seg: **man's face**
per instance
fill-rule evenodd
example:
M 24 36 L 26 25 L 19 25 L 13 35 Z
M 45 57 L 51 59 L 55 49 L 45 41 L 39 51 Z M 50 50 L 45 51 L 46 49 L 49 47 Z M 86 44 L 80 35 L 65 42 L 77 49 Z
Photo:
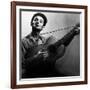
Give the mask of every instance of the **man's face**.
M 43 28 L 44 23 L 44 19 L 40 16 L 35 16 L 32 22 L 32 25 L 34 28 L 42 30 Z

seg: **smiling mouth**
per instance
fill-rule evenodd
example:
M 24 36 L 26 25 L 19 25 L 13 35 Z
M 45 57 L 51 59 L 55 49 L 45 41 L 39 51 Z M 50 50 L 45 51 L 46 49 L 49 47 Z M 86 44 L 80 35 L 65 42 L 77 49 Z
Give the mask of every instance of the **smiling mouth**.
M 39 26 L 36 22 L 35 26 L 38 27 Z

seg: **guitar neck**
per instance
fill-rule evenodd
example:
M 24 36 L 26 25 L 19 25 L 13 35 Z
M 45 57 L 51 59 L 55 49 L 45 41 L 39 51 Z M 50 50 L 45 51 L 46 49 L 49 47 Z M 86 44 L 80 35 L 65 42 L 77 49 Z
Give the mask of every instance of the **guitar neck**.
M 59 40 L 54 44 L 56 48 L 57 46 L 57 48 L 62 44 L 66 46 L 69 45 L 69 44 L 75 35 L 75 30 L 73 29 L 68 33 L 63 37 L 63 38 Z

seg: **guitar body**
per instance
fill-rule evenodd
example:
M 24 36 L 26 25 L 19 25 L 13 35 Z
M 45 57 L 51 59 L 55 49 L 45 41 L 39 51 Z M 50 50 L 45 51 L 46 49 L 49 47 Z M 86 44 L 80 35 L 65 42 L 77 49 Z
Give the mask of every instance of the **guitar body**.
M 26 54 L 25 56 L 26 59 L 28 59 L 30 61 L 32 60 L 34 61 L 34 58 L 37 59 L 39 63 L 39 60 L 38 59 L 40 59 L 40 57 L 41 57 L 41 59 L 42 59 L 42 57 L 44 57 L 43 59 L 45 59 L 46 58 L 50 62 L 50 61 L 53 62 L 54 61 L 55 62 L 57 58 L 58 58 L 64 55 L 64 52 L 65 52 L 65 47 L 63 45 L 59 46 L 59 48 L 56 48 L 54 44 L 57 41 L 56 40 L 53 36 L 50 37 L 47 40 L 45 44 L 40 44 L 40 45 L 34 46 L 32 48 L 28 49 L 27 53 Z M 47 58 L 43 56 L 43 52 L 47 52 L 48 55 Z M 40 53 L 41 52 L 41 53 Z M 42 57 L 41 57 L 42 56 Z M 53 56 L 54 56 L 54 57 Z M 43 61 L 43 60 L 42 60 Z

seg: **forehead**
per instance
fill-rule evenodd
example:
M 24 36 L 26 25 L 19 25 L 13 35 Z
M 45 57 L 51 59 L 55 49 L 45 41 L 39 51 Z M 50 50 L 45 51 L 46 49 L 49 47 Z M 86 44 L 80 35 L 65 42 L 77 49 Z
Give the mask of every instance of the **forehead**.
M 36 19 L 36 18 L 44 20 L 41 16 L 35 16 L 34 19 Z

